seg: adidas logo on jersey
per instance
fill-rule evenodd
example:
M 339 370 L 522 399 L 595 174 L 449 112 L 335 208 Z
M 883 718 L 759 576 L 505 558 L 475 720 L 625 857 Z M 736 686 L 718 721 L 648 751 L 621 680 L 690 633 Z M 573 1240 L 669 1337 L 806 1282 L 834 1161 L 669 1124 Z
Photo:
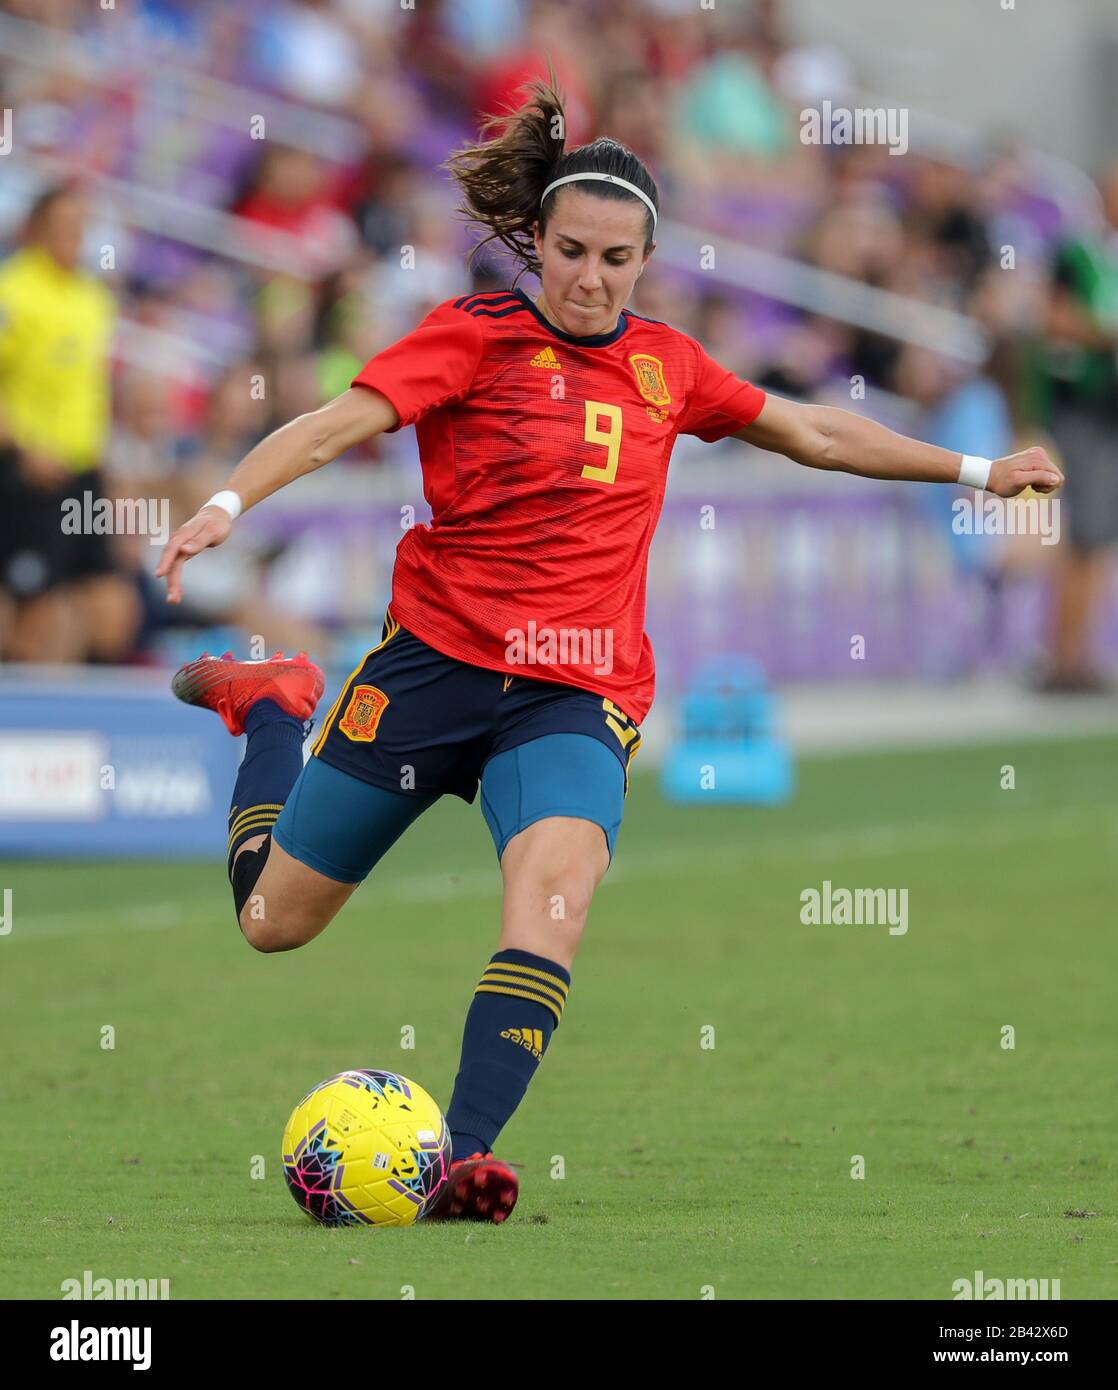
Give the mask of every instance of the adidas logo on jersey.
M 560 364 L 552 348 L 548 345 L 531 359 L 529 366 L 555 370 L 560 370 Z
M 528 1029 L 512 1028 L 501 1031 L 500 1036 L 515 1042 L 525 1047 L 537 1058 L 542 1057 L 543 1041 L 542 1029 Z

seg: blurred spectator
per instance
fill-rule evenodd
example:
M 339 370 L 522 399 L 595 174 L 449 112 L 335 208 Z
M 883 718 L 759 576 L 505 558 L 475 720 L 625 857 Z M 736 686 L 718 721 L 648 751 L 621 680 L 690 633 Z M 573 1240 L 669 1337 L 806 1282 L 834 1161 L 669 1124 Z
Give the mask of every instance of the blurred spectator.
M 448 37 L 475 61 L 494 58 L 511 44 L 519 42 L 524 13 L 523 0 L 443 0 L 443 19 Z
M 991 260 L 991 247 L 976 180 L 969 170 L 932 157 L 917 164 L 915 178 L 909 192 L 910 205 L 906 219 L 906 237 L 919 238 L 932 250 L 931 268 L 939 280 L 952 283 L 963 297 L 969 293 Z
M 476 116 L 501 115 L 517 107 L 523 99 L 520 89 L 533 78 L 547 78 L 547 57 L 551 58 L 564 96 L 567 125 L 565 135 L 568 148 L 595 139 L 592 93 L 593 75 L 601 54 L 592 37 L 591 18 L 559 0 L 528 0 L 522 40 L 493 57 L 480 71 L 473 98 Z
M 463 279 L 462 259 L 457 247 L 456 225 L 453 218 L 453 205 L 446 194 L 429 187 L 424 191 L 416 191 L 407 206 L 408 216 L 405 241 L 388 252 L 371 272 L 370 297 L 378 309 L 378 331 L 387 343 L 405 334 L 434 306 L 461 291 Z
M 649 73 L 638 69 L 628 69 L 612 77 L 604 90 L 601 110 L 600 129 L 630 148 L 646 163 L 655 178 L 659 178 L 665 155 L 668 131 L 668 92 L 666 86 Z
M 145 613 L 137 645 L 145 655 L 168 628 L 233 627 L 249 634 L 283 634 L 284 642 L 323 653 L 328 647 L 321 626 L 291 610 L 284 611 L 268 597 L 270 573 L 287 546 L 249 531 L 237 546 L 216 549 L 197 559 L 183 606 L 170 609 L 163 600 L 163 585 L 152 577 L 160 551 L 146 544 L 146 537 L 130 538 L 126 555 Z M 190 516 L 222 486 L 236 464 L 271 428 L 318 404 L 312 360 L 283 360 L 280 387 L 296 395 L 282 395 L 278 407 L 260 396 L 258 385 L 267 377 L 260 362 L 243 362 L 230 369 L 214 387 L 201 434 L 195 439 L 178 441 L 172 471 L 153 480 L 153 489 L 169 499 L 175 524 Z M 142 375 L 130 379 L 125 390 L 138 393 L 142 420 L 145 404 L 159 387 Z M 285 378 L 296 377 L 294 387 Z
M 64 533 L 63 501 L 89 493 L 95 501 L 111 495 L 102 469 L 110 424 L 109 368 L 115 304 L 102 282 L 79 267 L 87 205 L 76 191 L 56 186 L 39 197 L 28 218 L 24 245 L 0 266 L 0 586 L 5 596 L 5 633 L 0 636 L 0 648 L 9 659 L 50 661 L 111 660 L 127 655 L 138 618 L 133 591 L 117 571 L 109 535 Z
M 717 50 L 682 80 L 673 105 L 673 139 L 677 169 L 687 168 L 696 187 L 749 187 L 756 193 L 780 193 L 800 197 L 812 195 L 824 173 L 819 147 L 801 142 L 798 114 L 776 89 L 770 78 L 776 58 L 769 17 L 756 33 L 749 19 L 734 19 L 734 26 L 721 34 Z
M 266 145 L 246 193 L 236 201 L 231 210 L 252 225 L 297 238 L 300 251 L 319 274 L 345 265 L 356 249 L 357 239 L 352 220 L 337 207 L 336 186 L 324 163 L 306 151 L 273 144 Z M 266 249 L 271 242 L 265 230 L 247 240 Z
M 175 441 L 168 428 L 171 383 L 158 373 L 140 368 L 130 368 L 123 373 L 117 386 L 115 420 L 105 457 L 107 471 L 113 490 L 122 489 L 132 496 L 163 495 L 176 468 Z
M 355 92 L 362 79 L 360 52 L 345 16 L 328 0 L 282 0 L 259 9 L 251 51 L 251 76 L 258 84 L 273 87 L 290 98 L 311 104 L 328 106 L 339 104 Z
M 895 391 L 921 407 L 910 428 L 921 438 L 948 450 L 994 458 L 1013 452 L 1014 436 L 1009 406 L 1001 390 L 991 381 L 927 349 L 906 345 L 898 356 L 890 383 Z M 966 494 L 960 489 L 929 484 L 921 486 L 921 497 L 939 533 L 948 544 L 956 570 L 972 580 L 976 589 L 976 622 L 981 634 L 981 642 L 969 644 L 972 656 L 986 662 L 1000 653 L 1007 614 L 999 599 L 1011 569 L 1015 538 L 954 526 L 956 500 Z M 943 660 L 950 675 L 964 674 L 960 656 L 953 646 L 966 648 L 966 624 L 954 624 L 954 631 L 945 631 Z
M 1047 690 L 1089 694 L 1109 687 L 1092 654 L 1093 626 L 1103 600 L 1108 574 L 1108 550 L 1118 539 L 1118 163 L 1102 176 L 1103 224 L 1095 235 L 1068 240 L 1059 249 L 1054 263 L 1047 326 L 1049 345 L 1046 367 L 1050 406 L 1050 426 L 1067 479 L 1062 495 L 1066 516 L 1049 641 L 1049 668 L 1043 682 Z

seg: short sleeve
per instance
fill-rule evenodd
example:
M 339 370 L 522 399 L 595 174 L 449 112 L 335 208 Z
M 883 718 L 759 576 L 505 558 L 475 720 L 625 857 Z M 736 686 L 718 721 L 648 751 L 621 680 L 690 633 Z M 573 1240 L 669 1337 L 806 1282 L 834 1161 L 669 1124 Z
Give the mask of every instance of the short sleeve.
M 369 360 L 350 384 L 372 387 L 387 397 L 400 417 L 395 429 L 414 424 L 430 411 L 464 396 L 472 383 L 482 355 L 482 328 L 476 318 L 447 301 L 430 312 L 414 330 Z
M 698 343 L 694 342 L 697 364 L 696 380 L 687 398 L 678 433 L 694 435 L 706 442 L 716 442 L 751 424 L 757 417 L 765 401 L 765 392 L 738 377 L 715 362 Z

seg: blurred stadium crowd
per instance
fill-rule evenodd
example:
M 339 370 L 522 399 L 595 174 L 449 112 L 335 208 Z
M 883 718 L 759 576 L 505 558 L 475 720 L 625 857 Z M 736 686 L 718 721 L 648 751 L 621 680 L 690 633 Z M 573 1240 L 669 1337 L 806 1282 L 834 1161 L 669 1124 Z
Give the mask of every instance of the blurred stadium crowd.
M 996 456 L 1038 438 L 1054 439 L 1069 472 L 1072 537 L 1060 547 L 1048 683 L 1067 690 L 1101 685 L 1090 634 L 1109 579 L 1107 547 L 1118 533 L 1118 250 L 1118 173 L 1099 185 L 1002 140 L 951 132 L 896 159 L 885 146 L 802 143 L 800 109 L 859 101 L 856 57 L 796 39 L 777 0 L 710 10 L 672 0 L 423 0 L 410 10 L 395 0 L 137 0 L 107 11 L 75 0 L 10 0 L 0 6 L 0 107 L 11 109 L 10 151 L 0 163 L 0 648 L 4 660 L 150 662 L 166 659 L 169 624 L 273 632 L 322 650 L 353 618 L 343 605 L 295 612 L 284 600 L 283 572 L 305 589 L 314 575 L 293 560 L 289 535 L 266 529 L 196 577 L 184 612 L 169 613 L 151 573 L 158 553 L 145 536 L 69 537 L 45 547 L 35 526 L 77 488 L 102 496 L 169 498 L 173 527 L 213 492 L 256 439 L 345 389 L 363 360 L 411 329 L 432 304 L 465 290 L 507 287 L 507 267 L 492 259 L 465 271 L 471 236 L 454 216 L 454 191 L 436 167 L 552 60 L 568 101 L 568 146 L 607 134 L 631 146 L 657 178 L 664 216 L 700 230 L 716 249 L 739 244 L 902 299 L 909 333 L 893 336 L 809 297 L 764 289 L 701 268 L 698 246 L 643 275 L 630 307 L 696 336 L 723 365 L 779 393 L 853 406 L 945 446 Z M 315 495 L 339 507 L 414 468 L 410 441 L 395 436 L 322 472 Z M 980 351 L 945 351 L 915 330 L 940 309 L 960 317 Z M 1009 563 L 1009 547 L 991 546 L 994 568 Z

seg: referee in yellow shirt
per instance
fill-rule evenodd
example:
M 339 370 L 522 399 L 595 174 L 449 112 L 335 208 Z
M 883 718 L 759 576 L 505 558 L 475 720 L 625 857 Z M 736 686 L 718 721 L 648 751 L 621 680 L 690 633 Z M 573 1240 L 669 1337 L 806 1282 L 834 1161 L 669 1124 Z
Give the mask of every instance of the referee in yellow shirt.
M 87 206 L 78 191 L 56 186 L 39 197 L 28 217 L 22 247 L 0 264 L 0 657 L 16 661 L 112 660 L 127 655 L 138 626 L 139 606 L 134 585 L 115 569 L 110 536 L 63 533 L 63 500 L 90 492 L 94 499 L 109 496 L 100 468 L 110 428 L 110 350 L 116 304 L 107 288 L 79 265 Z

